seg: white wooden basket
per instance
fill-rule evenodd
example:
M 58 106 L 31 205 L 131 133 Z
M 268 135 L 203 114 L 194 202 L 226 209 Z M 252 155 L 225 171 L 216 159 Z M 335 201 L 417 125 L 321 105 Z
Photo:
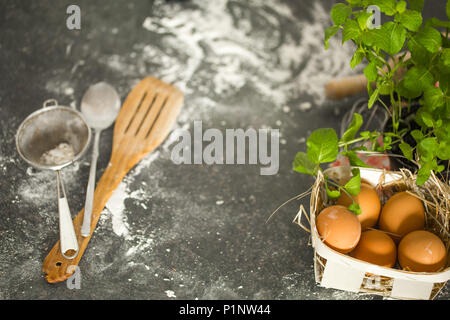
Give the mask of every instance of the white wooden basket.
M 383 267 L 362 261 L 336 251 L 328 247 L 321 239 L 317 231 L 315 223 L 316 217 L 325 206 L 329 205 L 323 183 L 323 175 L 319 173 L 312 191 L 310 202 L 310 217 L 312 244 L 314 251 L 314 265 L 316 282 L 323 287 L 355 292 L 375 294 L 393 298 L 406 299 L 434 299 L 450 278 L 450 268 L 448 264 L 444 270 L 436 273 L 427 273 L 411 272 L 393 268 Z M 401 180 L 405 177 L 398 173 L 387 172 L 377 169 L 360 168 L 361 178 L 380 188 L 395 185 L 402 185 Z M 332 168 L 325 172 L 337 180 L 343 171 L 338 168 Z M 444 234 L 439 234 L 449 250 L 448 224 L 446 220 Z M 431 228 L 434 218 L 427 217 L 426 228 Z M 429 217 L 431 209 L 435 213 L 436 209 L 425 204 L 426 212 Z M 449 214 L 447 211 L 442 219 L 448 219 Z M 404 190 L 408 190 L 407 186 L 403 186 Z

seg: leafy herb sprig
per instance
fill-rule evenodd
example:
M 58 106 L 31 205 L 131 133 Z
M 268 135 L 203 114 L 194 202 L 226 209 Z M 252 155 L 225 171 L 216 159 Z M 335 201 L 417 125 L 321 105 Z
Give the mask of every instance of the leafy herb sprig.
M 338 3 L 331 9 L 331 17 L 334 25 L 325 30 L 325 49 L 329 46 L 329 39 L 342 29 L 342 43 L 351 40 L 355 45 L 355 51 L 350 62 L 352 69 L 364 61 L 368 64 L 363 70 L 368 81 L 369 109 L 378 101 L 392 117 L 392 132 L 383 132 L 383 147 L 374 145 L 380 151 L 387 149 L 393 144 L 397 144 L 406 158 L 418 162 L 419 166 L 417 184 L 421 185 L 430 177 L 431 171 L 440 172 L 446 168 L 438 160 L 450 160 L 450 42 L 448 38 L 450 22 L 433 18 L 423 21 L 422 12 L 425 0 L 411 0 L 407 2 L 403 0 L 347 0 L 346 3 Z M 409 109 L 413 100 L 419 100 L 420 106 L 415 115 L 415 120 L 421 129 L 412 130 L 408 128 L 400 129 L 401 125 L 405 121 L 401 118 L 405 108 Z M 384 15 L 390 17 L 388 21 L 376 28 L 371 28 L 372 13 L 367 10 L 372 5 L 376 5 Z M 308 159 L 314 164 L 313 169 L 317 169 L 316 165 L 324 160 L 330 160 L 336 151 L 333 143 L 333 152 L 326 146 L 318 150 L 328 150 L 327 157 L 322 154 L 318 157 L 309 156 Z M 348 156 L 351 162 L 359 162 L 352 149 L 348 150 L 350 140 L 343 136 L 337 147 L 344 147 L 344 154 Z M 381 133 L 364 132 L 356 139 L 360 141 L 369 140 L 375 142 Z M 310 146 L 317 149 L 314 143 L 319 135 L 332 137 L 328 128 L 319 133 L 313 132 Z M 408 133 L 414 138 L 415 144 L 411 145 L 404 139 Z M 380 97 L 384 95 L 389 97 L 390 105 L 386 105 Z M 446 15 L 450 18 L 450 0 L 446 5 Z M 308 155 L 318 152 L 308 150 Z M 406 70 L 401 76 L 400 70 Z M 360 121 L 355 117 L 353 121 Z M 353 123 L 350 128 L 355 128 Z
M 335 130 L 331 128 L 323 128 L 313 131 L 307 140 L 307 152 L 298 152 L 293 163 L 293 169 L 298 172 L 314 176 L 317 176 L 319 170 L 322 171 L 321 165 L 327 163 L 334 162 L 339 154 L 348 156 L 351 164 L 355 166 L 364 167 L 368 167 L 364 162 L 357 157 L 356 150 L 368 150 L 364 147 L 356 147 L 351 150 L 347 148 L 363 140 L 372 139 L 376 140 L 381 134 L 380 132 L 361 132 L 359 137 L 356 136 L 363 122 L 361 115 L 355 113 L 351 123 L 339 140 Z M 327 194 L 330 199 L 335 199 L 340 197 L 343 192 L 350 196 L 355 196 L 359 194 L 361 181 L 360 170 L 356 168 L 352 170 L 352 177 L 346 184 L 342 186 L 331 180 L 325 175 L 325 186 Z M 353 200 L 353 202 L 348 208 L 356 214 L 360 214 L 361 210 L 357 202 Z M 372 145 L 376 149 L 376 142 Z M 382 146 L 377 147 L 382 149 Z

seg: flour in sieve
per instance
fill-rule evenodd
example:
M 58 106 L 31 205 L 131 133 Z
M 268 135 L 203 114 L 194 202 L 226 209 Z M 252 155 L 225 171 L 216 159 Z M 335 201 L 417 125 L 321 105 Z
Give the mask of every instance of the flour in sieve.
M 40 159 L 40 163 L 47 165 L 59 165 L 64 164 L 71 161 L 75 157 L 75 153 L 71 145 L 67 143 L 61 143 L 56 147 L 43 153 Z

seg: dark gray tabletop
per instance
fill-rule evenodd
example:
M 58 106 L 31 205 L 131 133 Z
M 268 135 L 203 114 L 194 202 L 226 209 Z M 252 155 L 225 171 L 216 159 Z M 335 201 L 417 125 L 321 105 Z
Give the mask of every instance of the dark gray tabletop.
M 68 30 L 66 9 L 73 1 L 3 1 L 0 5 L 0 180 L 0 299 L 380 299 L 375 296 L 354 294 L 318 287 L 314 280 L 313 253 L 308 234 L 292 222 L 300 203 L 307 205 L 308 199 L 288 204 L 266 223 L 268 216 L 283 202 L 307 189 L 313 180 L 292 171 L 292 161 L 297 151 L 304 151 L 307 134 L 318 127 L 339 127 L 342 116 L 357 98 L 336 102 L 325 100 L 322 87 L 330 78 L 358 73 L 349 66 L 352 49 L 333 40 L 328 51 L 323 48 L 323 30 L 330 24 L 329 13 L 333 1 L 105 1 L 75 1 L 81 7 L 81 30 Z M 98 225 L 79 266 L 82 274 L 81 290 L 69 290 L 65 283 L 47 284 L 41 269 L 43 259 L 59 238 L 55 173 L 33 170 L 19 157 L 15 149 L 14 136 L 21 121 L 47 99 L 54 98 L 62 105 L 79 106 L 82 95 L 90 85 L 100 81 L 107 81 L 117 88 L 123 100 L 136 82 L 148 75 L 152 75 L 175 85 L 185 93 L 185 104 L 173 133 L 165 143 L 130 171 L 103 212 Z M 280 160 L 278 174 L 261 176 L 259 165 L 175 165 L 170 158 L 176 133 L 186 129 L 192 132 L 194 120 L 202 120 L 203 129 L 271 128 L 280 130 Z M 91 155 L 87 154 L 76 165 L 63 169 L 63 175 L 73 216 L 83 208 Z M 102 133 L 97 180 L 108 163 L 112 141 L 112 127 Z M 438 299 L 449 299 L 448 285 Z

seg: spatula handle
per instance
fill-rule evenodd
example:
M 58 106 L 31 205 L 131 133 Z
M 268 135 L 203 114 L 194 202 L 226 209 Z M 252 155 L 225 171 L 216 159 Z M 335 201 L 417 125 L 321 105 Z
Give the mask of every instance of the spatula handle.
M 73 267 L 78 265 L 92 235 L 92 233 L 87 237 L 81 237 L 81 230 L 84 213 L 84 209 L 82 209 L 73 221 L 73 224 L 79 248 L 78 255 L 72 259 L 66 259 L 61 253 L 61 243 L 59 240 L 51 250 L 43 262 L 43 272 L 47 274 L 46 278 L 49 283 L 54 283 L 64 281 L 69 278 L 74 271 Z M 98 222 L 101 213 L 107 202 L 128 171 L 128 168 L 124 168 L 119 164 L 116 166 L 108 166 L 98 183 L 94 193 L 94 199 L 92 214 L 92 227 L 94 229 Z

